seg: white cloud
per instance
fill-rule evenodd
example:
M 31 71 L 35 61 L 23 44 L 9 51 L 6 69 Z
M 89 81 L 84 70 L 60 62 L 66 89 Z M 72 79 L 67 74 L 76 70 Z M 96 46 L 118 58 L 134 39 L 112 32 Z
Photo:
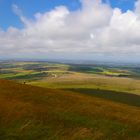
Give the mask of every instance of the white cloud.
M 84 53 L 90 53 L 90 58 L 93 52 L 93 57 L 100 54 L 107 55 L 113 55 L 136 54 L 140 53 L 140 20 L 139 16 L 140 6 L 140 0 L 136 2 L 134 11 L 128 11 L 123 14 L 119 8 L 112 9 L 108 4 L 104 4 L 99 0 L 81 0 L 82 4 L 82 8 L 76 11 L 70 11 L 64 6 L 60 6 L 48 12 L 44 13 L 35 13 L 35 20 L 30 20 L 23 16 L 21 11 L 16 4 L 12 6 L 14 11 L 19 17 L 23 23 L 25 25 L 23 29 L 18 29 L 13 27 L 9 27 L 6 32 L 0 29 L 0 55 L 5 57 L 6 53 L 10 57 L 21 57 L 22 54 L 25 57 L 45 57 L 50 54 L 52 55 L 59 53 L 65 56 L 67 54 L 77 53 L 81 55 L 81 59 Z
M 29 22 L 23 15 L 22 12 L 19 7 L 15 4 L 13 4 L 12 7 L 13 12 L 19 17 L 21 21 L 24 25 L 28 26 Z

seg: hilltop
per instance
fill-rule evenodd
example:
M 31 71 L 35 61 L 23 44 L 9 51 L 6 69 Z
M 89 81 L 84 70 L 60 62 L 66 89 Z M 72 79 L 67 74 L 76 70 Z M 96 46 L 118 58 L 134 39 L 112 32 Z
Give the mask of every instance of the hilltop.
M 129 140 L 133 139 L 138 140 L 140 139 L 140 108 L 110 101 L 109 101 L 91 96 L 70 91 L 66 91 L 55 89 L 49 89 L 16 83 L 12 81 L 0 80 L 0 139 L 5 140 L 14 140 L 18 139 L 23 140 L 103 140 L 111 139 L 114 140 L 122 140 L 126 139 Z

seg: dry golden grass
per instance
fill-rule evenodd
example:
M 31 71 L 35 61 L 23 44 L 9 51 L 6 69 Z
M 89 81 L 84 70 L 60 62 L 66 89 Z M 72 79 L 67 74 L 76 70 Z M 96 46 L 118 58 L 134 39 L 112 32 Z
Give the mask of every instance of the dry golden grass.
M 15 139 L 26 140 L 90 140 L 105 140 L 109 139 L 116 140 L 120 139 L 140 140 L 140 108 L 112 102 L 89 96 L 84 95 L 77 93 L 66 91 L 51 89 L 46 89 L 38 87 L 20 84 L 9 81 L 4 80 L 0 80 L 0 139 L 7 140 Z

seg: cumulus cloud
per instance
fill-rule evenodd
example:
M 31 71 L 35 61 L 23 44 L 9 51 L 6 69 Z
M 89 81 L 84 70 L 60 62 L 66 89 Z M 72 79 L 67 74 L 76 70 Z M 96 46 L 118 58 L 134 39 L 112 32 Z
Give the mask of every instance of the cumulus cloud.
M 100 1 L 102 0 L 81 0 L 81 8 L 76 11 L 69 11 L 67 7 L 63 6 L 56 7 L 52 10 L 48 12 L 44 13 L 35 13 L 34 19 L 30 20 L 23 16 L 22 12 L 16 4 L 12 6 L 14 12 L 17 14 L 24 25 L 24 29 L 18 29 L 13 27 L 9 27 L 6 31 L 0 30 L 0 55 L 3 56 L 7 53 L 9 57 L 21 57 L 22 54 L 24 58 L 25 57 L 37 57 L 41 56 L 45 58 L 47 55 L 51 54 L 55 59 L 55 54 L 60 54 L 64 55 L 69 54 L 70 56 L 74 53 L 80 54 L 82 59 L 84 53 L 90 54 L 90 58 L 95 58 L 93 57 L 100 54 L 107 55 L 114 55 L 139 54 L 140 52 L 140 0 L 135 3 L 135 8 L 133 12 L 129 10 L 124 13 L 118 8 L 112 9 L 109 4 L 105 4 Z

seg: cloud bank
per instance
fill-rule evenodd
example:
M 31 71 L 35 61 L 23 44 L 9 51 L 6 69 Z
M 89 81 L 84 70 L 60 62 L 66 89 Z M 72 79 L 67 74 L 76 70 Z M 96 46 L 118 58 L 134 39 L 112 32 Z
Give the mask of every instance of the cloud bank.
M 0 29 L 0 57 L 11 58 L 45 58 L 52 55 L 52 58 L 59 54 L 65 57 L 69 56 L 73 57 L 73 54 L 78 54 L 79 58 L 83 58 L 84 54 L 89 54 L 89 59 L 93 59 L 98 55 L 103 55 L 105 58 L 109 55 L 120 57 L 118 56 L 124 56 L 129 57 L 130 55 L 134 56 L 135 55 L 139 56 L 140 52 L 140 0 L 135 3 L 135 7 L 134 11 L 128 11 L 124 13 L 118 8 L 113 9 L 107 4 L 102 3 L 101 0 L 81 0 L 81 8 L 76 11 L 69 11 L 67 7 L 63 6 L 56 7 L 52 10 L 48 12 L 44 13 L 39 13 L 39 12 L 34 15 L 34 19 L 28 19 L 23 16 L 22 12 L 16 4 L 12 6 L 13 10 L 19 17 L 25 28 L 20 29 L 13 27 L 9 27 L 6 32 Z

